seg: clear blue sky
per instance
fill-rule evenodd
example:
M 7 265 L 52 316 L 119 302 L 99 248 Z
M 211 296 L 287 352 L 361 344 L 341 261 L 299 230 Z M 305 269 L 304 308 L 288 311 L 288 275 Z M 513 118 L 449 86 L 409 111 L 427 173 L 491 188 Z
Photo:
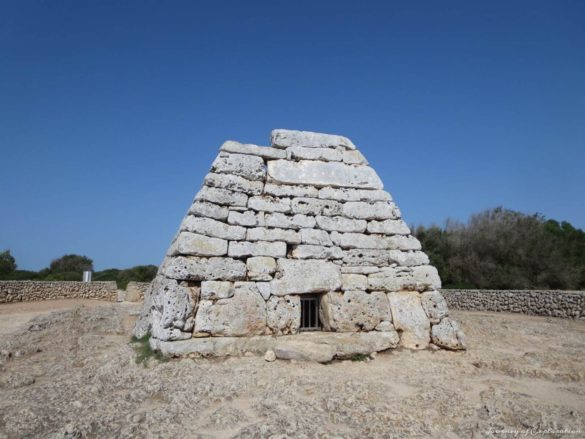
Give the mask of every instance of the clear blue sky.
M 343 134 L 351 138 L 374 166 L 397 201 L 408 224 L 442 224 L 447 217 L 464 220 L 472 213 L 500 205 L 528 213 L 537 212 L 585 228 L 585 1 L 431 1 L 425 2 L 365 1 L 140 1 L 5 1 L 0 5 L 0 249 L 11 248 L 21 269 L 40 269 L 67 252 L 93 257 L 97 269 L 159 263 L 179 223 L 224 139 L 266 145 L 272 128 L 300 129 Z

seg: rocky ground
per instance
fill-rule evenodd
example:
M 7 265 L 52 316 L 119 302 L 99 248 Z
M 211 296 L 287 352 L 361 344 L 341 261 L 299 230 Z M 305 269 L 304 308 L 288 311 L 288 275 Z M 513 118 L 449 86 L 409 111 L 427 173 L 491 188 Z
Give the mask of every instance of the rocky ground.
M 377 355 L 373 360 L 336 362 L 326 365 L 280 361 L 269 363 L 258 357 L 159 361 L 152 358 L 144 365 L 136 364 L 136 353 L 130 342 L 130 331 L 139 305 L 57 301 L 51 306 L 34 304 L 0 305 L 0 438 L 33 437 L 97 437 L 280 438 L 379 438 L 432 437 L 451 438 L 512 437 L 508 432 L 546 437 L 585 437 L 585 322 L 507 314 L 467 312 L 451 312 L 467 332 L 468 352 L 397 350 Z

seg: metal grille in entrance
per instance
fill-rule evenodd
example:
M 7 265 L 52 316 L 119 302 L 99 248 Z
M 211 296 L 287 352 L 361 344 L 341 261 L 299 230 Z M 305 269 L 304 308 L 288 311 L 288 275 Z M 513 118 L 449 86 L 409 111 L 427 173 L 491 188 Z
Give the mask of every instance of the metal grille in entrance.
M 300 330 L 317 330 L 320 328 L 319 321 L 319 297 L 315 296 L 303 296 L 300 298 L 301 306 L 301 321 Z

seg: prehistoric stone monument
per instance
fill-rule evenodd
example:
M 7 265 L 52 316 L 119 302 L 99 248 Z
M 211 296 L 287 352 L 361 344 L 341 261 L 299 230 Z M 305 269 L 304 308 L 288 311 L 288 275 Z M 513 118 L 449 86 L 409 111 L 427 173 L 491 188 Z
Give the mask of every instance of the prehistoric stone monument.
M 270 148 L 230 141 L 224 143 L 181 225 L 145 298 L 144 307 L 135 329 L 137 338 L 151 332 L 151 346 L 168 354 L 235 355 L 250 351 L 260 353 L 273 348 L 281 358 L 302 358 L 315 352 L 322 361 L 401 346 L 412 349 L 425 349 L 431 344 L 450 349 L 464 349 L 463 334 L 456 322 L 449 318 L 446 302 L 437 290 L 441 283 L 437 272 L 401 217 L 401 213 L 375 172 L 349 139 L 342 136 L 299 131 L 273 130 Z

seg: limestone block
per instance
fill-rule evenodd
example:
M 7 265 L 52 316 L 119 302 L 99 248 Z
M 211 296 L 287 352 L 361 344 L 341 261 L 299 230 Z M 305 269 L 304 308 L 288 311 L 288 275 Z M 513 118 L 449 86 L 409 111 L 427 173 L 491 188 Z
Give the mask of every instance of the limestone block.
M 323 230 L 343 232 L 354 232 L 361 233 L 365 231 L 368 223 L 364 220 L 359 220 L 344 218 L 346 217 L 336 216 L 331 217 L 325 216 L 317 216 L 316 218 L 317 226 Z
M 433 343 L 441 347 L 454 350 L 461 350 L 466 349 L 466 342 L 464 333 L 457 322 L 449 318 L 443 318 L 443 320 L 438 324 L 432 326 L 431 335 Z
M 228 241 L 219 238 L 215 238 L 189 232 L 180 232 L 176 239 L 171 247 L 171 255 L 185 255 L 208 256 L 221 256 L 227 254 L 228 246 Z
M 298 162 L 294 162 L 286 160 L 275 160 L 268 162 L 268 181 L 273 183 L 311 185 L 318 187 L 323 187 L 327 186 L 336 187 L 344 187 L 368 189 L 383 189 L 383 184 L 379 177 L 372 168 L 365 166 L 348 165 L 340 162 L 327 162 L 308 160 L 302 160 Z
M 233 191 L 226 189 L 203 186 L 196 196 L 196 201 L 206 201 L 220 205 L 235 206 L 246 206 L 248 201 L 248 196 L 243 193 Z
M 342 274 L 363 274 L 365 275 L 378 272 L 380 271 L 380 268 L 376 266 L 342 266 L 341 269 Z
M 355 145 L 348 138 L 343 136 L 305 131 L 300 131 L 281 129 L 274 129 L 271 134 L 271 145 L 278 148 L 286 148 L 299 146 L 301 147 L 324 148 L 336 148 L 340 146 L 346 149 L 352 150 L 356 149 Z
M 396 330 L 392 327 L 383 332 L 364 332 L 352 333 L 332 334 L 336 340 L 336 358 L 343 359 L 352 358 L 355 354 L 368 355 L 377 352 L 395 348 L 399 345 L 400 339 Z
M 343 150 L 343 155 L 342 159 L 344 163 L 350 164 L 363 165 L 368 165 L 368 161 L 365 158 L 361 153 L 360 151 L 356 150 L 345 150 L 344 152 Z
M 412 292 L 404 291 L 402 292 L 389 293 L 388 296 L 394 327 L 401 332 L 401 346 L 411 349 L 425 349 L 428 345 L 430 341 L 430 323 L 421 305 L 420 296 L 417 292 Z
M 243 227 L 231 225 L 212 219 L 188 215 L 184 220 L 181 226 L 181 231 L 187 231 L 213 237 L 229 240 L 243 240 L 246 235 L 246 229 Z
M 300 294 L 307 293 L 326 292 L 336 290 L 341 287 L 341 274 L 339 266 L 331 262 L 318 260 L 303 260 L 279 259 L 277 262 L 277 278 L 271 281 L 271 291 L 273 295 L 280 296 L 284 296 L 290 294 Z
M 310 160 L 335 161 L 342 161 L 343 155 L 341 151 L 336 149 L 326 148 L 311 148 L 296 146 L 294 147 L 290 147 L 286 149 L 287 156 L 286 158 L 290 160 L 299 160 L 303 159 Z
M 331 238 L 334 244 L 345 249 L 387 249 L 389 246 L 388 238 L 381 235 L 370 235 L 355 233 L 347 233 L 331 232 Z
M 399 216 L 394 204 L 390 202 L 348 202 L 343 205 L 343 215 L 350 218 L 373 220 L 397 219 L 401 216 Z
M 200 201 L 195 201 L 190 208 L 189 213 L 195 216 L 206 217 L 215 219 L 220 220 L 227 220 L 229 211 L 228 208 L 212 203 Z
M 299 245 L 294 247 L 292 252 L 291 257 L 295 259 L 342 259 L 343 255 L 342 250 L 338 247 L 329 247 L 317 245 Z
M 247 230 L 246 239 L 249 241 L 283 241 L 292 244 L 301 244 L 300 235 L 297 231 L 289 229 L 278 229 L 276 228 L 272 229 L 261 227 L 256 228 L 251 228 Z
M 377 325 L 375 329 L 376 331 L 383 332 L 389 332 L 394 331 L 395 333 L 395 329 L 392 323 L 391 318 L 388 319 L 390 320 L 384 320 Z M 391 317 L 391 312 L 390 315 Z
M 328 293 L 322 297 L 320 305 L 320 313 L 321 321 L 325 330 L 343 332 L 368 331 L 374 330 L 376 326 L 384 320 L 388 320 L 390 313 L 388 298 L 383 292 L 377 292 L 367 293 L 364 291 L 353 290 L 342 293 L 332 292 Z
M 151 330 L 152 336 L 160 340 L 178 340 L 190 338 L 193 327 L 193 311 L 199 297 L 199 288 L 191 288 L 184 284 L 172 279 L 168 279 L 162 276 L 158 276 L 153 280 L 151 292 L 152 296 L 149 298 L 151 310 Z
M 343 261 L 345 265 L 352 266 L 365 266 L 384 267 L 389 265 L 389 256 L 388 251 L 384 250 L 366 249 L 352 249 L 350 250 L 344 250 L 344 254 Z
M 310 244 L 324 246 L 333 246 L 331 239 L 329 235 L 330 234 L 323 230 L 313 229 L 300 229 L 301 241 L 304 244 Z
M 276 270 L 276 262 L 274 258 L 261 256 L 257 256 L 248 258 L 246 262 L 248 274 L 248 279 L 256 281 L 267 281 L 272 280 L 272 276 Z
M 417 291 L 425 291 L 431 289 L 439 289 L 441 286 L 441 282 L 435 267 L 426 265 L 428 266 L 404 267 L 388 267 L 382 268 L 380 272 L 368 275 L 368 287 L 373 290 L 396 291 L 406 290 Z
M 333 360 L 336 353 L 336 348 L 337 347 L 321 343 L 314 343 L 309 341 L 283 340 L 277 340 L 277 343 L 274 349 L 275 354 L 277 358 L 286 360 L 305 361 L 312 361 L 320 363 L 327 363 Z
M 388 256 L 391 262 L 394 262 L 401 266 L 414 266 L 425 265 L 429 264 L 429 259 L 427 255 L 423 252 L 419 251 L 410 251 L 392 250 L 388 250 Z
M 233 211 L 229 211 L 227 222 L 232 225 L 249 226 L 247 227 L 256 226 L 264 226 L 264 213 L 262 212 L 247 211 L 241 212 L 235 211 L 231 210 Z
M 292 216 L 283 214 L 283 213 L 276 212 L 274 213 L 265 213 L 265 221 L 264 225 L 267 227 L 298 229 L 305 228 L 312 228 L 315 226 L 316 222 L 314 217 L 300 214 L 296 214 Z
M 266 159 L 282 159 L 286 158 L 286 152 L 281 149 L 250 144 L 244 144 L 234 141 L 227 141 L 221 146 L 221 150 L 226 152 L 243 154 L 256 155 L 262 157 Z
M 426 313 L 431 323 L 439 323 L 439 321 L 448 315 L 448 308 L 447 303 L 439 291 L 434 290 L 432 291 L 427 291 L 421 294 L 421 302 L 422 306 Z
M 267 312 L 267 325 L 273 334 L 281 335 L 286 334 L 295 334 L 298 332 L 300 325 L 300 297 L 288 295 L 283 297 L 279 297 L 273 296 L 269 298 L 266 304 Z
M 201 299 L 208 300 L 213 300 L 224 299 L 228 298 L 233 297 L 235 291 L 233 282 L 225 281 L 202 281 L 201 284 Z
M 245 279 L 246 275 L 246 266 L 244 262 L 224 257 L 213 257 L 209 258 L 197 257 L 189 257 L 177 256 L 179 257 L 167 258 L 163 264 L 161 272 L 166 278 L 181 280 L 197 280 L 201 281 L 206 280 L 238 280 Z
M 266 174 L 266 167 L 262 158 L 257 156 L 241 154 L 236 154 L 221 152 L 220 153 L 213 163 L 211 169 L 213 173 L 228 174 L 239 176 L 249 180 L 264 181 Z
M 292 212 L 298 214 L 321 215 L 331 216 L 338 215 L 342 212 L 342 204 L 336 201 L 330 200 L 325 200 L 314 198 L 294 198 L 291 204 Z
M 394 235 L 387 238 L 388 242 L 388 248 L 395 250 L 421 250 L 421 244 L 419 240 L 413 236 Z
M 230 241 L 228 251 L 228 256 L 238 258 L 252 256 L 286 257 L 287 247 L 285 242 L 272 242 L 260 241 L 252 242 L 244 241 L 242 242 Z
M 322 199 L 329 199 L 347 202 L 348 201 L 366 201 L 370 202 L 381 201 L 392 201 L 392 198 L 388 192 L 381 190 L 358 189 L 340 188 L 324 187 L 318 191 L 318 197 Z
M 286 198 L 280 198 L 264 195 L 259 196 L 255 196 L 251 197 L 248 201 L 248 207 L 257 211 L 277 212 L 281 212 L 286 213 L 291 211 L 291 204 L 290 199 Z
M 319 193 L 319 189 L 311 186 L 295 185 L 283 185 L 270 183 L 266 183 L 264 189 L 264 194 L 280 197 L 317 197 Z
M 354 274 L 342 273 L 342 290 L 367 290 L 367 276 L 362 274 Z
M 195 318 L 195 333 L 207 333 L 213 336 L 247 336 L 264 334 L 266 329 L 266 306 L 264 300 L 257 290 L 254 283 L 239 282 L 236 286 L 233 297 L 216 301 L 202 300 L 199 305 Z
M 252 181 L 236 175 L 228 174 L 220 174 L 210 173 L 206 175 L 204 182 L 206 186 L 220 188 L 238 192 L 242 192 L 251 195 L 258 195 L 262 193 L 264 186 L 264 181 Z
M 402 235 L 410 235 L 410 230 L 406 223 L 402 220 L 389 220 L 381 221 L 369 221 L 367 228 L 368 232 L 373 234 Z
M 271 295 L 271 286 L 270 282 L 256 282 L 256 287 L 263 298 L 264 300 L 268 300 Z

